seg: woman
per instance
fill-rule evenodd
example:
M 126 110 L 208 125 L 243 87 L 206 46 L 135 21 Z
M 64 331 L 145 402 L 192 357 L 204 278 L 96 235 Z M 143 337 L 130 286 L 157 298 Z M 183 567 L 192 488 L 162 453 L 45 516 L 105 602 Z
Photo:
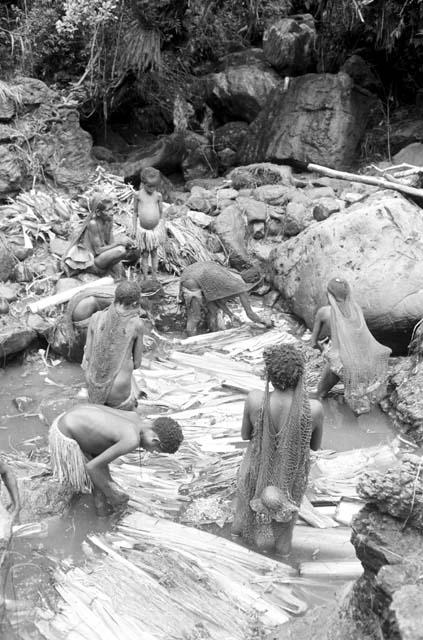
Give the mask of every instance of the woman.
M 323 422 L 323 411 L 319 401 L 309 401 L 304 382 L 305 363 L 303 353 L 293 345 L 281 344 L 264 350 L 267 380 L 265 392 L 251 391 L 246 400 L 241 434 L 243 439 L 250 442 L 241 464 L 238 477 L 236 512 L 232 530 L 233 535 L 241 535 L 246 542 L 255 546 L 262 551 L 270 551 L 286 556 L 290 553 L 293 529 L 308 480 L 310 447 L 316 451 L 321 445 Z M 269 382 L 275 389 L 270 393 Z
M 370 332 L 366 324 L 362 310 L 353 298 L 348 282 L 341 278 L 333 278 L 327 285 L 328 298 L 330 305 L 321 308 L 317 312 L 311 340 L 313 347 L 320 348 L 327 363 L 317 389 L 317 397 L 324 398 L 333 386 L 340 380 L 344 383 L 344 393 L 346 402 L 357 415 L 370 411 L 371 407 L 385 396 L 388 373 L 388 363 L 391 350 L 377 342 Z M 323 337 L 331 338 L 328 345 L 320 347 L 319 340 Z

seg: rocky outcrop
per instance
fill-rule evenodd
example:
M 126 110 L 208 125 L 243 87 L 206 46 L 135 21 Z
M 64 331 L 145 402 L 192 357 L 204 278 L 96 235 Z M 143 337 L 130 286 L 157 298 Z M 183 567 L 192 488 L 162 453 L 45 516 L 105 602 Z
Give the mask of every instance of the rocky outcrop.
M 382 403 L 382 408 L 390 415 L 397 430 L 405 434 L 407 438 L 418 443 L 423 443 L 423 362 L 413 357 L 398 358 L 391 372 L 388 385 L 388 394 Z
M 389 469 L 383 474 L 372 472 L 366 472 L 361 476 L 357 485 L 357 492 L 366 502 L 376 505 L 379 511 L 393 516 L 402 520 L 410 526 L 423 530 L 423 477 L 422 458 L 416 455 L 407 453 L 403 455 L 397 466 Z
M 423 538 L 420 531 L 412 527 L 404 527 L 404 522 L 388 515 L 381 514 L 377 509 L 366 506 L 356 517 L 353 524 L 352 542 L 365 570 L 364 579 L 366 581 L 361 593 L 354 603 L 354 609 L 350 610 L 350 616 L 368 610 L 369 604 L 379 623 L 380 635 L 376 637 L 392 640 L 420 640 L 422 628 L 418 626 L 421 618 L 421 609 L 411 610 L 407 603 L 407 594 L 412 595 L 414 601 L 422 602 L 423 590 L 420 580 L 423 569 L 422 557 L 423 547 Z M 418 628 L 417 636 L 411 631 Z
M 352 79 L 344 73 L 336 74 L 309 74 L 291 79 L 287 85 L 283 83 L 276 87 L 263 109 L 251 125 L 249 134 L 239 154 L 240 161 L 244 164 L 267 161 L 282 161 L 293 160 L 309 163 L 315 163 L 338 169 L 351 167 L 359 144 L 363 136 L 374 102 L 374 97 L 364 90 L 356 87 Z
M 313 70 L 315 59 L 315 48 L 316 32 L 313 17 L 309 14 L 292 16 L 279 20 L 266 29 L 263 35 L 263 52 L 268 62 L 283 76 L 297 76 Z
M 291 304 L 292 310 L 311 327 L 313 323 L 316 310 L 326 303 L 326 286 L 331 277 L 342 276 L 349 281 L 355 298 L 362 308 L 370 328 L 379 335 L 404 335 L 405 331 L 410 330 L 423 315 L 423 220 L 420 208 L 393 191 L 381 191 L 370 195 L 367 199 L 331 216 L 322 222 L 315 222 L 299 235 L 273 250 L 269 261 L 274 286 Z
M 218 216 L 213 219 L 212 229 L 220 239 L 229 258 L 229 264 L 234 268 L 240 270 L 246 269 L 252 266 L 252 260 L 247 248 L 248 229 L 246 219 L 238 206 L 233 204 L 226 207 Z
M 0 110 L 3 121 L 7 120 L 7 124 L 1 126 L 0 145 L 0 160 L 2 167 L 0 182 L 0 197 L 10 196 L 30 184 L 33 178 L 50 179 L 53 184 L 71 192 L 86 184 L 89 176 L 95 167 L 95 163 L 91 155 L 92 141 L 90 135 L 80 127 L 78 113 L 73 103 L 65 103 L 62 98 L 41 81 L 33 78 L 19 77 L 9 86 L 8 106 L 13 102 L 14 108 Z
M 176 171 L 183 171 L 185 181 L 207 177 L 212 178 L 217 175 L 217 159 L 208 139 L 196 133 L 187 131 L 170 134 L 132 151 L 127 155 L 124 161 L 113 163 L 109 166 L 112 172 L 125 178 L 139 180 L 139 175 L 142 170 L 149 166 L 155 167 L 165 174 L 169 174 Z
M 206 87 L 205 101 L 222 121 L 239 120 L 250 123 L 260 112 L 274 88 L 282 81 L 277 72 L 264 62 L 258 62 L 229 66 L 218 73 L 211 74 L 205 79 Z

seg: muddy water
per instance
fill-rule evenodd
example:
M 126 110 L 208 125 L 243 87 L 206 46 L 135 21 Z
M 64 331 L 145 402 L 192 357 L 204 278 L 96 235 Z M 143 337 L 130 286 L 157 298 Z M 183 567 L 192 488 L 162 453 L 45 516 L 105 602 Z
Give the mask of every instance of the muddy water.
M 48 358 L 42 353 L 27 354 L 26 358 L 9 365 L 6 370 L 0 369 L 0 451 L 23 450 L 29 453 L 45 446 L 48 425 L 55 416 L 79 402 L 85 401 L 83 375 L 79 365 Z M 63 518 L 51 518 L 48 522 L 48 536 L 39 540 L 14 543 L 13 552 L 21 561 L 8 584 L 9 598 L 24 598 L 37 603 L 40 592 L 55 597 L 49 573 L 49 558 L 71 558 L 74 563 L 82 560 L 82 545 L 87 533 L 105 531 L 113 527 L 113 519 L 96 518 L 89 496 L 77 502 L 70 516 Z M 390 423 L 386 415 L 376 409 L 370 414 L 356 418 L 342 401 L 342 397 L 332 397 L 324 402 L 325 418 L 323 447 L 340 451 L 386 443 L 392 438 Z M 308 587 L 303 596 L 309 604 L 320 604 L 324 602 L 333 601 L 344 582 L 324 580 L 316 582 L 313 588 Z M 294 549 L 292 563 L 295 567 L 301 562 L 310 560 L 309 553 Z M 20 625 L 20 632 L 25 630 L 31 633 L 30 618 Z M 229 537 L 229 531 L 218 531 L 216 526 L 215 533 Z M 301 586 L 295 592 L 301 596 Z

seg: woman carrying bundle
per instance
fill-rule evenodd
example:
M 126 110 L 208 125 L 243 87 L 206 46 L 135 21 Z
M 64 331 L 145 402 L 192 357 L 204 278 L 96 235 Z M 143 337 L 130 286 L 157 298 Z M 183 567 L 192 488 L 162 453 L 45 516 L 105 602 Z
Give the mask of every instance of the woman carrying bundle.
M 286 556 L 290 553 L 293 529 L 307 484 L 310 462 L 310 447 L 316 451 L 321 445 L 323 422 L 323 410 L 319 401 L 309 401 L 304 382 L 305 363 L 303 353 L 293 345 L 282 344 L 265 349 L 264 356 L 267 378 L 265 391 L 251 391 L 246 399 L 241 434 L 243 439 L 250 442 L 241 464 L 238 476 L 236 512 L 232 529 L 232 534 L 242 536 L 245 541 L 262 551 L 273 552 Z M 269 383 L 273 384 L 274 390 L 270 392 Z

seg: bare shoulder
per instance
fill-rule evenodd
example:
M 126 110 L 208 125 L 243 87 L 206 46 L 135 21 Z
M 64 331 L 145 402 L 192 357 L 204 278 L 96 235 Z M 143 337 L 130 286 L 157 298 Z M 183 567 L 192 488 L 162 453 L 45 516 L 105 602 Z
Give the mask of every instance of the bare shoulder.
M 324 412 L 322 404 L 319 400 L 313 399 L 310 400 L 311 415 L 313 423 L 321 423 L 323 420 Z
M 132 321 L 132 325 L 134 332 L 138 333 L 139 332 L 143 332 L 144 330 L 144 324 L 143 320 L 139 317 L 137 315 Z
M 325 319 L 330 316 L 330 311 L 331 309 L 329 305 L 326 305 L 319 308 L 316 314 L 316 318 L 323 319 Z
M 251 390 L 248 395 L 245 403 L 249 410 L 254 410 L 260 408 L 263 402 L 264 396 L 264 392 L 259 390 Z

